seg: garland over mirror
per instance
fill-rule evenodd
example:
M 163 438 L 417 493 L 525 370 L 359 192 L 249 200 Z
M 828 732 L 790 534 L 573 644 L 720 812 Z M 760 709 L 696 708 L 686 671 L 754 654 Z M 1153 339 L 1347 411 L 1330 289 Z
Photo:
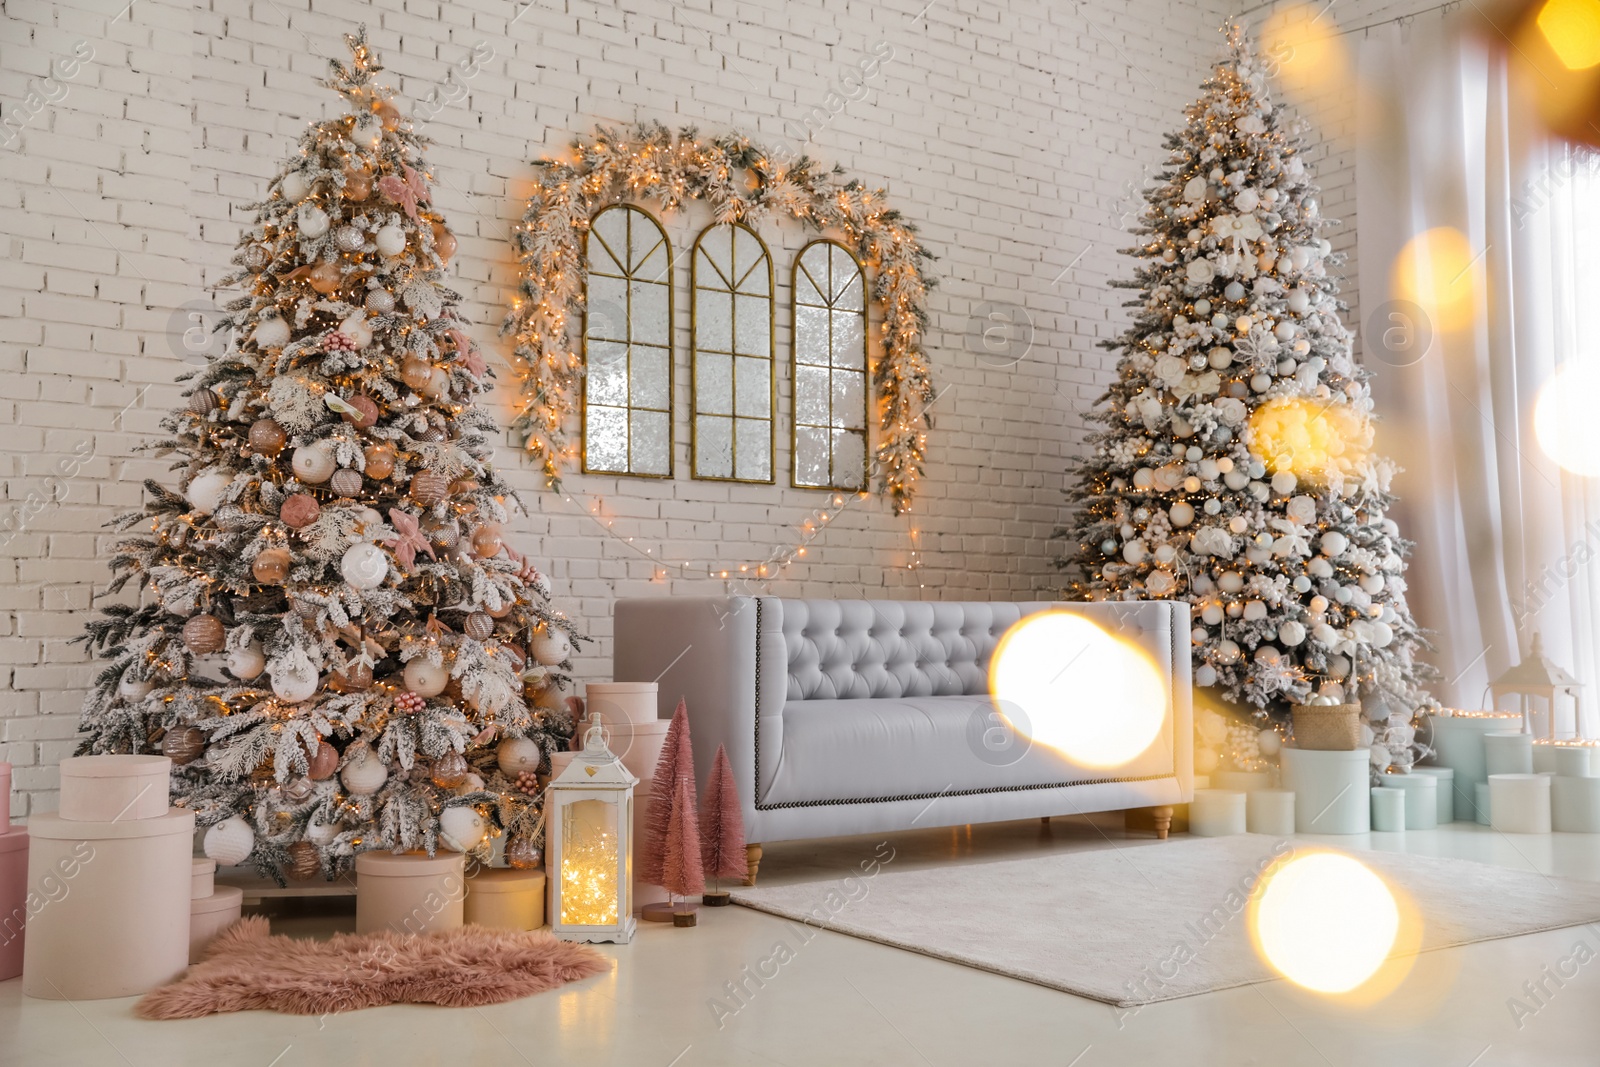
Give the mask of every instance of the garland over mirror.
M 604 208 L 620 204 L 647 204 L 667 213 L 692 200 L 706 202 L 716 223 L 755 223 L 768 216 L 793 218 L 818 231 L 840 235 L 873 274 L 871 295 L 879 317 L 879 349 L 872 373 L 878 428 L 874 479 L 897 515 L 910 510 L 923 469 L 934 392 L 923 342 L 927 326 L 926 293 L 933 283 L 923 266 L 934 257 L 919 244 L 915 227 L 889 206 L 884 192 L 840 178 L 842 171 L 822 172 L 806 157 L 784 163 L 746 137 L 731 135 L 702 141 L 691 127 L 676 134 L 653 122 L 616 131 L 598 127 L 593 138 L 573 143 L 574 160 L 540 160 L 535 169 L 536 188 L 514 237 L 520 268 L 519 294 L 501 332 L 513 336 L 522 393 L 513 425 L 554 486 L 581 452 L 569 426 L 580 404 L 583 360 L 577 345 L 588 277 L 583 241 L 591 219 Z

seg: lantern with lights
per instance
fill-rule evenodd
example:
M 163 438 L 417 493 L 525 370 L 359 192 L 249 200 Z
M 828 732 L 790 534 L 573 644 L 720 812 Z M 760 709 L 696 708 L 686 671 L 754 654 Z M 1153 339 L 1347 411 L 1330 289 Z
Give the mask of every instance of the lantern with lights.
M 632 866 L 633 789 L 639 782 L 607 747 L 604 728 L 592 721 L 584 735 L 584 748 L 546 789 L 547 867 L 549 871 L 551 931 L 560 938 L 574 941 L 629 943 L 636 928 L 631 896 Z

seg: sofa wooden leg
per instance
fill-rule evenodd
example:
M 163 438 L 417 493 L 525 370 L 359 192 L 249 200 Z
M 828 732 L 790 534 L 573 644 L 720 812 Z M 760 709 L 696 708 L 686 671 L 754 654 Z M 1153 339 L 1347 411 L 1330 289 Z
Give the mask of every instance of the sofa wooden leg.
M 1173 806 L 1156 806 L 1151 809 L 1156 837 L 1161 840 L 1167 839 L 1173 819 L 1174 811 Z
M 762 847 L 760 843 L 746 845 L 746 852 L 748 871 L 746 878 L 743 883 L 746 886 L 755 886 L 759 866 L 762 856 Z

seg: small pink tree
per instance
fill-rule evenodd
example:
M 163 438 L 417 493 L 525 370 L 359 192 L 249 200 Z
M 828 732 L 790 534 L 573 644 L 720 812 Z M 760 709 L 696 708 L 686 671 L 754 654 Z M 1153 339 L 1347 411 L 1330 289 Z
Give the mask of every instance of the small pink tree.
M 653 791 L 645 813 L 645 823 L 638 859 L 640 880 L 649 884 L 666 887 L 664 865 L 674 792 L 678 778 L 687 774 L 692 792 L 694 783 L 693 756 L 685 701 L 679 699 L 653 777 Z
M 664 854 L 663 885 L 674 898 L 685 898 L 673 911 L 674 926 L 695 926 L 695 911 L 686 898 L 703 893 L 705 882 L 701 860 L 701 845 L 698 824 L 693 773 L 679 776 L 672 791 Z
M 740 802 L 731 766 L 724 747 L 719 744 L 707 786 L 701 818 L 701 853 L 704 876 L 713 880 L 714 890 L 704 895 L 704 903 L 710 906 L 724 906 L 730 901 L 730 894 L 721 889 L 720 882 L 724 878 L 743 881 L 748 875 L 748 862 Z

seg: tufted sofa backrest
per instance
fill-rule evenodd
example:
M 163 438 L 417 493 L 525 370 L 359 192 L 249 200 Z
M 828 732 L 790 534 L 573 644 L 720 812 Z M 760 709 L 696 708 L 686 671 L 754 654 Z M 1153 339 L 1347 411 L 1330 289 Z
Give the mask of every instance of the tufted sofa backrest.
M 912 696 L 961 696 L 987 693 L 989 660 L 1004 632 L 1025 615 L 1053 607 L 1051 602 L 1007 603 L 984 602 L 852 601 L 762 598 L 763 629 L 781 628 L 787 655 L 787 700 L 888 698 Z

